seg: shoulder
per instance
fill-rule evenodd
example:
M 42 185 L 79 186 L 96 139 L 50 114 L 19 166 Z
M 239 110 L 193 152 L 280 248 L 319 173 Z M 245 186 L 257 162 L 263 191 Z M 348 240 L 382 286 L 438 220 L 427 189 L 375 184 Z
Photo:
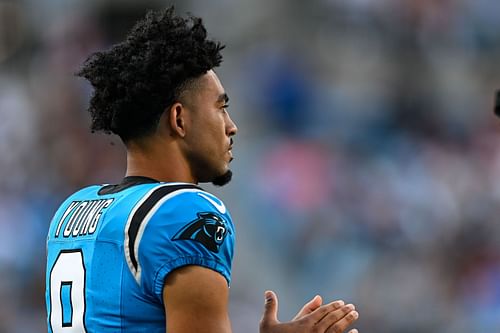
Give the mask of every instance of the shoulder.
M 84 187 L 76 191 L 68 197 L 66 201 L 74 201 L 87 199 L 90 196 L 94 196 L 97 191 L 102 185 L 90 185 L 85 187 Z
M 223 201 L 214 195 L 201 189 L 196 190 L 180 192 L 173 196 L 170 203 L 175 206 L 182 206 L 186 208 L 190 208 L 196 210 L 202 209 L 223 215 L 227 214 L 228 211 Z
M 230 220 L 229 212 L 222 200 L 210 193 L 193 184 L 175 183 L 167 183 L 156 186 L 148 191 L 141 200 L 136 204 L 135 215 L 139 215 L 138 218 L 148 220 L 169 215 L 169 221 L 178 219 L 184 220 L 202 212 L 211 213 L 223 216 Z
M 61 214 L 74 202 L 78 202 L 86 200 L 94 194 L 100 187 L 99 185 L 92 185 L 83 188 L 77 191 L 70 195 L 61 203 L 56 212 L 55 215 Z
M 207 249 L 217 252 L 224 239 L 228 236 L 234 237 L 234 226 L 228 210 L 222 200 L 212 194 L 201 189 L 184 189 L 171 194 L 169 198 L 165 197 L 165 201 L 156 208 L 151 211 L 151 228 L 157 232 L 162 229 L 169 234 L 169 239 L 173 241 L 180 240 L 195 240 L 204 244 Z
M 199 188 L 188 187 L 190 188 L 180 188 L 165 195 L 151 195 L 150 199 L 146 199 L 136 211 L 132 220 L 132 229 L 134 223 L 141 224 L 140 228 L 151 237 L 155 238 L 168 239 L 172 241 L 181 240 L 193 240 L 200 241 L 204 239 L 203 243 L 207 249 L 217 252 L 224 239 L 229 235 L 234 236 L 234 226 L 228 210 L 222 200 L 214 195 Z
M 145 285 L 146 289 L 153 290 L 157 296 L 161 296 L 164 278 L 171 272 L 180 267 L 188 265 L 202 266 L 216 271 L 223 275 L 229 284 L 231 265 L 234 249 L 234 227 L 228 211 L 222 200 L 198 187 L 191 184 L 161 184 L 150 190 L 137 205 L 132 213 L 126 226 L 125 251 L 129 267 L 138 282 L 142 280 Z

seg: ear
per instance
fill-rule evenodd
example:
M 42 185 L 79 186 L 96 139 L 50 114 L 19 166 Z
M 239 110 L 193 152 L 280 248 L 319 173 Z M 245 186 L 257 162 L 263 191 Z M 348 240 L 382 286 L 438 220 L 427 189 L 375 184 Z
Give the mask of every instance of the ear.
M 168 111 L 168 123 L 170 130 L 171 135 L 177 135 L 183 138 L 186 134 L 186 127 L 185 129 L 187 118 L 187 112 L 186 107 L 182 104 L 177 102 L 172 105 Z

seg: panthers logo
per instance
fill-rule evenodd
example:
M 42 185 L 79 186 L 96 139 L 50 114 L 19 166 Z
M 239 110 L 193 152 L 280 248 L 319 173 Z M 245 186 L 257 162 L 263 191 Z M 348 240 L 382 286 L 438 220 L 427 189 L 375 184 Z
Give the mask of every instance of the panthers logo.
M 201 243 L 209 250 L 213 252 L 218 253 L 220 246 L 224 241 L 225 238 L 230 231 L 227 227 L 226 222 L 219 216 L 213 213 L 207 212 L 197 213 L 198 218 L 187 225 L 177 232 L 171 240 L 193 240 Z

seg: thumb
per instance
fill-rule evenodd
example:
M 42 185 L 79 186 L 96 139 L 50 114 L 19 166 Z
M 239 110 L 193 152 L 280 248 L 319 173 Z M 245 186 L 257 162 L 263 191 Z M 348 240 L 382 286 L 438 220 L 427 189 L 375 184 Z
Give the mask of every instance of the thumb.
M 265 294 L 265 300 L 264 313 L 260 324 L 265 326 L 270 324 L 274 324 L 278 322 L 277 314 L 278 310 L 278 300 L 276 294 L 272 291 L 266 291 Z

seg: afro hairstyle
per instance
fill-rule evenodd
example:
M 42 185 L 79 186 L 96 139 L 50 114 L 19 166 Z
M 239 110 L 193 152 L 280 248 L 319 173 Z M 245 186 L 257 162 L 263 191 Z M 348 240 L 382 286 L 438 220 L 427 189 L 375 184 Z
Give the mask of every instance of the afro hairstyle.
M 111 47 L 109 50 L 92 54 L 85 62 L 77 75 L 88 80 L 94 89 L 88 110 L 91 115 L 91 130 L 117 134 L 125 143 L 129 140 L 146 136 L 154 131 L 164 110 L 174 104 L 190 82 L 222 63 L 222 56 L 220 52 L 224 47 L 220 42 L 207 39 L 207 33 L 201 18 L 190 16 L 185 19 L 174 14 L 174 7 L 156 12 L 149 11 L 143 20 L 138 21 L 126 37 L 124 41 Z

